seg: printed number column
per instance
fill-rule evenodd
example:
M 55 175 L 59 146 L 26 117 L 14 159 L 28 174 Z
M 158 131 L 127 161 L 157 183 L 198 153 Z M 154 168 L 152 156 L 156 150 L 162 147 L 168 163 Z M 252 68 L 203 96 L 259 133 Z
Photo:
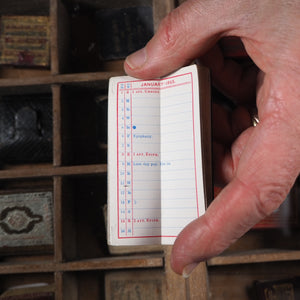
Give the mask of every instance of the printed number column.
M 132 202 L 133 204 L 132 197 L 132 123 L 131 112 L 132 108 L 131 95 L 131 83 L 120 83 L 119 114 L 119 176 L 120 176 L 119 183 L 119 231 L 120 237 L 125 237 L 132 236 L 133 232 L 133 225 L 132 218 L 133 220 Z
M 125 88 L 124 84 L 117 85 L 119 89 L 118 98 L 118 156 L 118 169 L 119 175 L 118 173 L 119 178 L 118 182 L 119 182 L 118 192 L 119 192 L 118 198 L 118 202 L 119 230 L 119 236 L 122 237 L 126 236 L 126 223 L 125 204 L 126 200 L 125 189 L 125 171 L 126 167 L 125 144 L 125 113 L 124 109 L 125 99 L 124 88 Z
M 126 83 L 125 106 L 125 112 L 126 134 L 125 138 L 126 156 L 126 175 L 125 173 L 126 179 L 125 183 L 126 205 L 126 226 L 127 224 L 126 232 L 127 236 L 132 236 L 133 232 L 133 221 L 132 223 L 133 216 L 132 203 L 133 205 L 132 192 L 132 164 L 132 104 L 131 83 Z

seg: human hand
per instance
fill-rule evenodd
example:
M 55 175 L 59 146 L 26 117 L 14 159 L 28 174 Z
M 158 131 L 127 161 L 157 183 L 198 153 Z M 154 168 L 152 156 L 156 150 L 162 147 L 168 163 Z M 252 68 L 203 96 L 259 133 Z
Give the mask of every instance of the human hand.
M 299 0 L 275 0 L 245 1 L 233 0 L 190 0 L 185 2 L 162 21 L 158 31 L 145 47 L 127 58 L 124 66 L 127 73 L 132 76 L 142 78 L 153 78 L 167 74 L 199 57 L 211 70 L 213 84 L 236 103 L 240 107 L 230 115 L 219 108 L 215 108 L 216 115 L 214 153 L 215 171 L 216 179 L 228 183 L 208 208 L 205 214 L 188 225 L 179 235 L 173 247 L 171 262 L 174 271 L 187 276 L 198 263 L 220 253 L 258 222 L 276 209 L 283 202 L 299 173 L 300 167 L 300 23 L 299 15 L 300 5 Z M 217 43 L 220 38 L 228 36 L 240 37 L 248 54 L 257 67 L 245 68 L 231 60 L 225 59 Z M 250 126 L 250 115 L 243 106 L 251 107 L 251 100 L 253 106 L 257 107 L 260 123 L 255 127 Z

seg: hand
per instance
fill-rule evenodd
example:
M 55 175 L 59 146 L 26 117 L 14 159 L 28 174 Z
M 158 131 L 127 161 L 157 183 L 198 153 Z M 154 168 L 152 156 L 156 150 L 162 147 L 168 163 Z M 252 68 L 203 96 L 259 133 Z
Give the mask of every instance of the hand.
M 224 181 L 227 185 L 208 208 L 205 214 L 188 225 L 179 235 L 173 247 L 172 256 L 172 268 L 179 274 L 188 275 L 198 263 L 220 253 L 258 222 L 276 209 L 283 202 L 299 173 L 300 167 L 300 21 L 300 2 L 296 0 L 262 0 L 258 1 L 220 0 L 192 0 L 185 2 L 163 20 L 156 34 L 143 49 L 129 56 L 124 63 L 125 71 L 132 76 L 142 78 L 153 78 L 167 74 L 199 57 L 211 70 L 213 84 L 237 104 L 239 108 L 230 115 L 219 108 L 214 109 L 217 122 L 214 126 L 215 135 L 214 156 L 216 179 Z M 246 68 L 224 57 L 217 43 L 219 39 L 228 36 L 235 36 L 241 39 L 247 52 L 256 66 Z M 256 127 L 250 126 L 250 115 L 244 107 L 257 106 L 260 123 Z

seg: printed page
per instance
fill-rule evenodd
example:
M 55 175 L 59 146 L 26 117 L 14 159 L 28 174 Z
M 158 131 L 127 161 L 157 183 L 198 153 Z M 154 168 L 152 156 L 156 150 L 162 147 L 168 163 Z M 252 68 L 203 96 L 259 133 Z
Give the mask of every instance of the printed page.
M 200 126 L 198 76 L 196 66 L 181 69 L 181 73 L 176 73 L 165 80 L 167 84 L 161 86 L 161 100 L 160 104 L 161 108 L 161 208 L 162 215 L 161 220 L 162 232 L 162 244 L 172 244 L 179 233 L 187 224 L 204 213 L 205 209 L 202 168 Z
M 114 245 L 161 244 L 161 196 L 160 173 L 160 98 L 159 94 L 160 88 L 159 81 L 143 81 L 128 77 L 110 79 L 109 96 L 109 131 L 108 138 L 109 156 L 108 160 L 109 180 L 109 203 L 108 207 L 109 221 L 109 244 Z
M 198 82 L 196 66 L 189 66 L 164 79 L 144 81 L 125 76 L 111 79 L 109 90 L 108 176 L 109 194 L 108 208 L 109 240 L 109 245 L 125 245 L 168 244 L 173 243 L 180 230 L 188 223 L 204 212 L 203 186 L 201 157 Z

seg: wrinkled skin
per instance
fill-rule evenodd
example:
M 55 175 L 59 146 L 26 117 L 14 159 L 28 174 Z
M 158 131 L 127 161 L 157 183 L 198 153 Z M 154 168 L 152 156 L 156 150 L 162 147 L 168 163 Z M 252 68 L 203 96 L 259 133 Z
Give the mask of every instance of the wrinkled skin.
M 220 253 L 258 222 L 277 208 L 283 202 L 299 173 L 300 165 L 300 0 L 227 0 L 191 0 L 185 2 L 163 20 L 156 34 L 143 49 L 129 56 L 125 61 L 124 68 L 129 75 L 140 78 L 155 78 L 169 73 L 197 58 L 210 68 L 214 85 L 237 103 L 238 107 L 232 114 L 214 106 L 214 169 L 216 180 L 227 184 L 208 208 L 205 214 L 188 225 L 179 235 L 173 247 L 171 262 L 172 268 L 179 274 L 188 275 L 198 263 Z M 225 59 L 217 43 L 219 39 L 227 36 L 235 36 L 241 39 L 248 54 L 256 65 L 245 68 L 229 59 Z M 246 105 L 257 106 L 260 123 L 255 127 L 251 126 L 251 120 L 248 111 L 242 107 Z

